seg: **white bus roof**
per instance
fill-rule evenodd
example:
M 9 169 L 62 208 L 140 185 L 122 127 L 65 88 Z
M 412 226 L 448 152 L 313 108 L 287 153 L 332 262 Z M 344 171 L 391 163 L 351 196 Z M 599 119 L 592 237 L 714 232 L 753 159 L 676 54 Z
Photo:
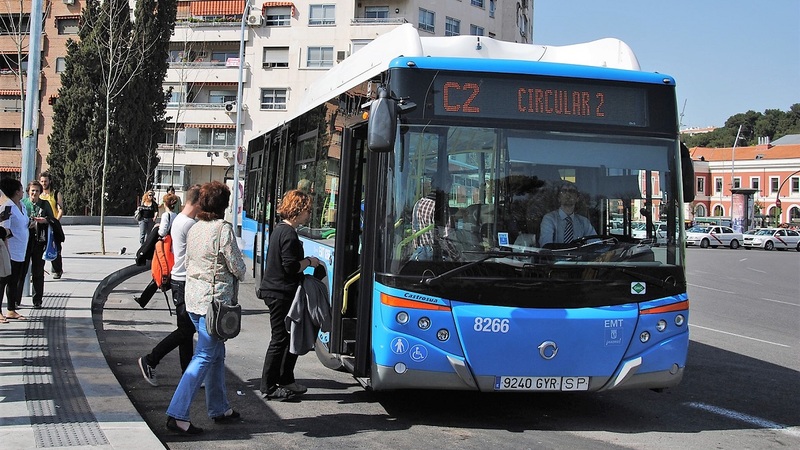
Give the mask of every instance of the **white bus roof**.
M 388 69 L 390 61 L 398 57 L 432 56 L 533 61 L 583 65 L 640 71 L 638 60 L 628 45 L 618 39 L 608 38 L 586 43 L 564 46 L 550 46 L 507 42 L 481 36 L 421 37 L 412 24 L 403 24 L 376 39 L 330 70 L 307 88 L 305 98 L 296 114 L 301 114 L 321 103 L 340 94 Z

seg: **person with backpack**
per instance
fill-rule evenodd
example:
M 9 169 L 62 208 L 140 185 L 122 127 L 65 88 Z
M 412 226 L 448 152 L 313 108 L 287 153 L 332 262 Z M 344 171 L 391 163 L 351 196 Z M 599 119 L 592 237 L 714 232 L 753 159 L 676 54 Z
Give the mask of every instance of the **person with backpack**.
M 164 231 L 164 237 L 169 236 L 171 241 L 171 249 L 174 262 L 169 272 L 169 285 L 172 292 L 172 298 L 176 311 L 176 322 L 177 328 L 163 339 L 146 355 L 139 358 L 138 363 L 144 379 L 152 386 L 158 386 L 156 374 L 156 368 L 162 358 L 178 347 L 182 373 L 186 370 L 193 355 L 193 339 L 196 329 L 186 310 L 184 298 L 186 274 L 185 264 L 186 242 L 186 237 L 190 228 L 196 223 L 195 217 L 200 208 L 196 207 L 201 185 L 194 185 L 186 193 L 186 202 L 179 214 L 170 213 L 163 216 L 173 216 L 166 220 L 163 217 L 159 229 L 167 227 L 169 234 Z M 153 256 L 153 261 L 160 259 L 158 245 Z

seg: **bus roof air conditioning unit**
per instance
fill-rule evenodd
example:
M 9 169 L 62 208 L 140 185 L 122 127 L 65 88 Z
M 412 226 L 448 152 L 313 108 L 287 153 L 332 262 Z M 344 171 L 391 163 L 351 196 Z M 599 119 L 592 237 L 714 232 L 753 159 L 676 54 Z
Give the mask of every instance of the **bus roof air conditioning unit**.
M 251 26 L 258 26 L 262 25 L 263 17 L 260 13 L 252 13 L 248 15 L 247 20 L 247 24 Z

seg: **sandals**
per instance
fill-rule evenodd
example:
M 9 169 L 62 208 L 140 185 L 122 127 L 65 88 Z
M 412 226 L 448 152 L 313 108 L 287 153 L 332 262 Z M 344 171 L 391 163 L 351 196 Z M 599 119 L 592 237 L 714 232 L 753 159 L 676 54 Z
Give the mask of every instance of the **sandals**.
M 26 317 L 19 314 L 14 311 L 9 311 L 5 316 L 6 319 L 23 320 L 27 320 L 27 318 Z
M 5 324 L 9 323 L 5 316 L 0 315 L 0 324 Z

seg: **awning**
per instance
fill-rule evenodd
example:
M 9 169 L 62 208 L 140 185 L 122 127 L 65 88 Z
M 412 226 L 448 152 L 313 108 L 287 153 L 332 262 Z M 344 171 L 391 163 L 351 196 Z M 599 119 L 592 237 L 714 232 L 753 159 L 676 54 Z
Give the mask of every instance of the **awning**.
M 0 90 L 0 95 L 5 96 L 21 96 L 21 90 Z
M 184 124 L 184 128 L 205 128 L 228 129 L 235 129 L 237 125 L 228 123 L 224 124 L 219 123 L 217 124 L 207 124 L 191 123 Z
M 60 15 L 55 17 L 56 20 L 64 20 L 79 19 L 82 17 L 79 15 Z
M 269 7 L 290 7 L 291 9 L 291 16 L 294 17 L 296 12 L 295 6 L 294 6 L 293 2 L 264 2 L 262 6 L 262 11 Z
M 235 80 L 231 82 L 203 82 L 193 83 L 193 85 L 197 84 L 201 87 L 209 87 L 230 86 L 238 86 L 238 84 Z
M 244 0 L 203 0 L 191 2 L 191 12 L 193 16 L 223 16 L 234 15 L 241 16 L 244 10 L 245 4 Z
M 9 172 L 20 172 L 21 170 L 21 168 L 20 167 L 8 166 L 0 166 L 0 172 L 6 173 Z

